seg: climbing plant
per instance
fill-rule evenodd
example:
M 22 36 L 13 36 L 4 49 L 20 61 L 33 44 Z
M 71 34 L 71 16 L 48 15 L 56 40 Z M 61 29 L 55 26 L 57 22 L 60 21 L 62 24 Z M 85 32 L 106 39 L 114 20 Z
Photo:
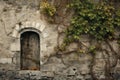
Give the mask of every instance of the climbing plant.
M 40 7 L 43 13 L 49 16 L 53 16 L 55 14 L 56 10 L 55 6 L 51 5 L 48 1 L 45 1 L 40 3 Z
M 93 38 L 97 40 L 107 40 L 107 39 L 109 40 L 114 38 L 115 27 L 120 26 L 120 15 L 119 15 L 120 13 L 118 9 L 116 13 L 116 9 L 115 11 L 114 6 L 106 1 L 101 2 L 99 3 L 95 3 L 91 2 L 88 0 L 76 0 L 72 2 L 69 6 L 73 8 L 75 12 L 73 18 L 71 20 L 71 25 L 66 31 L 66 36 L 68 41 L 72 41 L 81 39 L 80 38 L 80 35 L 84 34 L 89 35 Z
M 110 57 L 108 57 L 107 61 L 104 62 L 106 62 L 105 67 L 105 72 L 106 80 L 112 80 L 113 78 L 111 74 L 110 76 L 111 70 L 111 68 L 114 68 L 117 63 L 117 60 L 120 59 L 118 54 L 111 46 L 109 42 L 111 40 L 117 40 L 120 45 L 120 39 L 116 34 L 115 35 L 116 31 L 120 30 L 120 9 L 114 7 L 113 3 L 109 2 L 109 0 L 105 0 L 98 3 L 95 3 L 90 0 L 75 0 L 70 4 L 67 6 L 71 8 L 74 10 L 74 14 L 72 18 L 70 23 L 71 25 L 65 30 L 66 34 L 66 37 L 64 41 L 65 44 L 68 45 L 73 42 L 80 42 L 81 35 L 89 35 L 91 39 L 98 41 L 104 42 L 108 45 L 112 52 L 112 53 L 116 59 L 114 61 L 112 64 L 110 64 Z M 102 51 L 100 52 L 105 51 L 106 56 L 107 55 L 110 56 L 110 54 L 106 49 L 102 49 L 102 47 L 100 45 L 98 46 L 95 45 L 94 47 L 90 46 L 88 49 L 89 51 L 87 52 L 92 53 L 96 53 L 94 52 L 98 50 Z M 91 75 L 94 80 L 98 80 L 97 79 L 94 74 L 93 69 L 93 65 L 91 65 Z M 93 56 L 91 64 L 94 64 L 95 58 L 95 54 L 92 54 Z M 115 65 L 113 66 L 109 66 L 111 65 Z
M 64 42 L 61 46 L 62 49 L 65 50 L 65 47 L 72 42 L 76 42 L 76 41 L 80 40 L 82 34 L 83 35 L 88 35 L 93 39 L 98 41 L 113 40 L 115 37 L 116 39 L 115 33 L 116 29 L 120 29 L 120 9 L 116 9 L 111 1 L 109 3 L 109 0 L 105 0 L 98 2 L 95 3 L 94 0 L 70 0 L 68 4 L 64 7 L 63 8 L 71 9 L 75 13 L 72 16 L 70 23 L 70 25 L 65 31 L 66 36 L 64 40 Z M 56 18 L 53 16 L 55 16 L 59 17 L 57 13 L 58 13 L 60 9 L 57 9 L 58 6 L 53 5 L 49 2 L 46 0 L 42 2 L 41 1 L 40 7 L 42 10 L 42 12 L 53 19 Z M 62 17 L 67 15 L 62 15 L 64 16 L 59 16 Z M 51 20 L 54 21 L 56 20 Z M 62 3 L 61 5 L 63 5 Z M 64 19 L 63 20 L 64 22 Z
M 107 57 L 105 67 L 105 72 L 106 80 L 111 80 L 110 70 L 111 71 L 112 69 L 110 68 L 114 68 L 117 63 L 118 59 L 120 59 L 120 57 L 117 52 L 113 49 L 109 42 L 109 41 L 113 40 L 117 40 L 117 41 L 120 46 L 120 39 L 119 32 L 116 36 L 116 31 L 117 33 L 120 29 L 120 9 L 118 8 L 116 8 L 115 4 L 112 3 L 112 0 L 99 0 L 98 2 L 94 2 L 94 0 L 70 0 L 67 2 L 69 0 L 64 0 L 66 1 L 67 4 L 63 3 L 66 5 L 61 4 L 57 5 L 52 5 L 48 2 L 43 2 L 41 5 L 44 13 L 48 15 L 47 17 L 51 17 L 53 19 L 56 17 L 62 21 L 58 22 L 57 23 L 57 30 L 60 24 L 64 25 L 65 27 L 68 27 L 61 33 L 65 33 L 65 37 L 62 45 L 58 45 L 57 48 L 58 53 L 62 51 L 64 55 L 64 52 L 69 45 L 69 44 L 73 42 L 77 43 L 77 47 L 79 47 L 75 50 L 66 52 L 67 53 L 73 53 L 71 52 L 78 53 L 91 53 L 93 57 L 91 61 L 91 65 L 92 63 L 93 65 L 90 66 L 91 72 L 93 79 L 93 80 L 97 80 L 97 78 L 95 78 L 95 76 L 93 72 L 93 68 L 94 64 L 95 60 L 95 56 L 97 51 L 101 51 L 103 54 L 108 55 L 108 59 Z M 80 48 L 82 44 L 83 45 L 86 47 L 80 40 L 82 35 L 88 35 L 90 38 L 90 40 L 93 40 L 98 43 L 97 44 L 88 46 L 87 47 L 86 51 L 84 51 Z M 68 13 L 67 12 L 68 9 L 72 11 L 70 12 L 73 13 L 70 21 L 70 25 L 68 26 L 66 26 L 66 24 L 64 24 L 64 20 L 68 14 L 67 15 L 62 13 Z M 108 46 L 111 51 L 111 53 L 109 53 L 107 49 L 103 49 L 101 46 L 101 42 L 103 42 Z M 114 58 L 115 57 L 114 61 L 110 64 L 110 58 L 109 56 L 112 54 Z M 59 12 L 61 8 L 59 7 L 62 7 L 63 11 L 62 10 L 60 11 L 62 12 L 61 15 Z M 60 34 L 58 31 L 58 38 Z M 65 1 L 61 0 L 61 3 Z M 59 3 L 59 0 L 55 0 L 58 1 Z M 64 12 L 65 11 L 66 9 L 66 12 Z M 57 22 L 52 22 L 55 23 Z M 53 21 L 55 21 L 54 19 Z M 103 53 L 104 52 L 106 53 Z

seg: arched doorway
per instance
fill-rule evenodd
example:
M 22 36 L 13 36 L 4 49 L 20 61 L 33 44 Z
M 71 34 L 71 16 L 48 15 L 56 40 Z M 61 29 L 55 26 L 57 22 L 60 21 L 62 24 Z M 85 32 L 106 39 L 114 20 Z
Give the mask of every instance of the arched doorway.
M 31 31 L 27 31 L 21 34 L 21 41 L 20 39 L 21 45 L 21 61 L 20 59 L 21 63 L 21 70 L 40 70 L 40 38 L 38 33 Z

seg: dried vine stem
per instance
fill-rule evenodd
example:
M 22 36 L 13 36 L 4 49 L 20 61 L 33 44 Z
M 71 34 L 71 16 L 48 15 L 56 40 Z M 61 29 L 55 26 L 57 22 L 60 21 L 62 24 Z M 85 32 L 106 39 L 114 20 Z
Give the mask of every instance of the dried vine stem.
M 92 58 L 90 68 L 90 73 L 93 80 L 98 80 L 98 79 L 95 75 L 93 71 L 94 68 L 93 68 L 95 64 L 95 55 L 92 55 Z
M 115 61 L 113 63 L 111 67 L 114 68 L 117 64 L 118 59 L 120 59 L 120 56 L 118 54 L 113 48 L 110 44 L 109 41 L 106 41 L 106 42 L 111 50 L 113 54 L 114 58 L 115 56 Z
M 105 69 L 104 67 L 105 71 L 105 79 L 108 80 L 113 80 L 113 78 L 110 73 L 112 72 L 111 69 L 110 59 L 110 55 L 108 51 L 105 49 L 101 50 L 106 53 L 105 54 L 107 55 L 107 59 L 104 54 L 103 52 L 104 57 L 103 55 L 105 63 Z
M 105 72 L 105 76 L 106 76 L 105 80 L 114 80 L 111 74 L 112 71 L 110 70 L 113 69 L 117 64 L 118 59 L 120 59 L 120 56 L 118 54 L 113 48 L 108 41 L 105 41 L 109 47 L 111 51 L 114 58 L 114 60 L 111 64 L 110 58 L 110 54 L 106 49 L 102 49 L 101 45 L 99 48 L 96 48 L 96 51 L 99 50 L 103 52 L 104 51 L 105 51 L 104 55 L 107 55 L 107 58 L 105 60 L 105 67 L 104 65 Z M 58 49 L 60 46 L 59 42 L 59 38 L 62 33 L 60 31 L 59 33 L 58 27 L 59 29 L 60 25 L 64 25 L 67 29 L 69 25 L 68 25 L 64 23 L 64 19 L 68 17 L 69 15 L 68 14 L 70 13 L 63 14 L 65 13 L 61 12 L 65 6 L 64 5 L 64 1 L 62 0 L 58 1 L 60 0 L 56 0 L 54 3 L 54 4 L 57 3 L 61 3 L 59 4 L 58 4 L 57 9 L 61 11 L 56 12 L 56 14 L 51 18 L 55 19 L 53 21 L 53 23 L 57 24 L 58 35 L 57 44 L 58 42 L 57 47 Z M 95 64 L 96 58 L 95 59 L 96 54 L 91 53 L 92 54 L 92 58 L 90 68 L 90 72 L 93 79 L 94 80 L 99 80 L 96 76 L 93 70 Z M 78 48 L 79 50 L 81 46 L 82 45 L 88 49 L 89 47 L 85 45 L 80 41 L 77 42 L 78 46 L 77 50 L 70 51 L 66 52 L 60 52 L 62 53 L 58 55 L 65 55 L 70 54 L 76 52 L 74 53 L 78 52 Z M 61 21 L 57 22 L 56 21 L 55 17 L 59 18 L 57 19 L 61 18 Z M 62 61 L 65 65 L 65 63 L 62 57 L 60 58 L 62 58 Z M 86 53 L 90 53 L 89 51 L 86 51 Z

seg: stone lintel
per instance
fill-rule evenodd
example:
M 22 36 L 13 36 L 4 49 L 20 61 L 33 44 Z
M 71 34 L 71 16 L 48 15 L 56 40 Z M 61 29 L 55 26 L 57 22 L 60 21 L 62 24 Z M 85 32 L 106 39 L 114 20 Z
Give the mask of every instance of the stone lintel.
M 35 22 L 27 21 L 28 22 L 23 22 L 19 30 L 19 31 L 25 28 L 31 28 L 31 27 L 36 29 L 42 32 L 44 30 L 45 26 L 45 25 L 41 20 L 40 24 L 39 22 Z

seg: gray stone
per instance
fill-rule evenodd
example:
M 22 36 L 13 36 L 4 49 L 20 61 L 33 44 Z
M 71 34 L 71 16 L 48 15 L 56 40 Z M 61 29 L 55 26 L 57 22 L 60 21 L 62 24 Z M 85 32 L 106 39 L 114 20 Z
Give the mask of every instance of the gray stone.
M 41 33 L 45 28 L 45 24 L 41 23 L 40 29 Z
M 80 54 L 76 52 L 74 53 L 70 53 L 68 52 L 75 50 L 79 47 L 80 48 L 82 52 L 80 53 L 86 53 L 86 52 L 90 46 L 92 46 L 99 45 L 97 41 L 95 40 L 91 40 L 89 36 L 87 35 L 81 35 L 80 42 L 81 40 L 82 45 L 78 46 L 79 45 L 75 43 L 71 43 L 69 47 L 68 46 L 65 52 L 69 53 L 67 54 L 63 54 L 64 52 L 60 51 L 60 54 L 54 50 L 59 44 L 59 48 L 63 42 L 65 37 L 65 33 L 61 33 L 70 25 L 71 14 L 72 16 L 73 12 L 69 13 L 64 20 L 64 21 L 62 17 L 55 16 L 56 23 L 63 22 L 59 24 L 61 25 L 48 23 L 44 16 L 40 12 L 39 5 L 41 0 L 28 0 L 30 1 L 24 0 L 0 0 L 0 17 L 3 22 L 1 20 L 0 25 L 0 69 L 6 69 L 4 70 L 0 70 L 0 80 L 51 80 L 92 80 L 90 75 L 90 68 L 92 57 L 90 54 Z M 20 41 L 22 32 L 23 33 L 27 31 L 32 31 L 38 33 L 40 37 L 40 45 L 39 43 L 40 49 L 40 63 L 41 61 L 40 67 L 40 71 L 24 70 L 20 70 L 21 62 L 21 53 L 22 55 L 21 48 L 20 48 L 22 44 Z M 93 72 L 97 78 L 103 79 L 105 78 L 104 73 L 105 65 L 105 61 L 108 57 L 110 60 L 110 64 L 114 64 L 113 63 L 117 57 L 113 56 L 111 50 L 109 46 L 106 42 L 104 42 L 100 45 L 102 49 L 106 49 L 110 55 L 110 56 L 106 55 L 106 53 L 102 51 L 96 51 L 95 62 L 94 66 L 93 67 Z M 116 80 L 120 80 L 120 66 L 119 61 L 116 66 L 113 70 L 112 72 L 113 76 Z M 114 40 L 109 42 L 114 51 L 119 52 L 119 45 L 118 45 L 116 40 Z M 63 14 L 66 14 L 66 8 L 62 10 Z M 53 3 L 58 0 L 49 0 L 50 4 L 51 2 Z M 119 32 L 114 34 L 119 36 Z M 58 33 L 59 32 L 62 34 L 58 35 Z M 60 3 L 55 3 L 58 4 Z M 55 55 L 57 54 L 58 56 Z
M 68 51 L 72 51 L 77 49 L 78 48 L 78 44 L 76 43 L 71 43 L 68 48 Z
M 89 73 L 90 71 L 90 70 L 87 66 L 83 66 L 81 70 L 81 74 L 84 75 Z
M 11 64 L 12 62 L 12 58 L 0 58 L 0 63 L 6 64 L 5 63 Z
M 58 30 L 60 33 L 65 32 L 63 31 L 67 28 L 65 26 L 61 25 L 59 27 L 58 25 Z
M 87 80 L 91 80 L 91 75 L 86 75 L 85 78 Z
M 16 39 L 16 42 L 15 40 L 12 44 L 11 42 L 10 49 L 11 51 L 15 52 L 16 51 L 20 51 L 20 39 Z
M 74 67 L 70 67 L 68 71 L 68 75 L 71 76 L 72 76 L 76 75 L 77 71 L 78 70 Z
M 19 31 L 20 28 L 18 24 L 17 24 L 15 28 L 15 30 Z
M 119 51 L 119 46 L 118 42 L 114 40 L 114 41 L 109 42 L 112 47 L 114 51 L 118 53 Z
M 65 76 L 60 76 L 56 75 L 53 80 L 67 80 L 67 77 Z
M 75 77 L 77 78 L 75 79 L 80 80 L 84 80 L 84 77 L 80 75 L 79 75 Z
M 105 75 L 101 75 L 100 74 L 99 79 L 105 79 Z
M 14 30 L 12 34 L 12 37 L 17 37 L 18 33 L 17 30 Z

